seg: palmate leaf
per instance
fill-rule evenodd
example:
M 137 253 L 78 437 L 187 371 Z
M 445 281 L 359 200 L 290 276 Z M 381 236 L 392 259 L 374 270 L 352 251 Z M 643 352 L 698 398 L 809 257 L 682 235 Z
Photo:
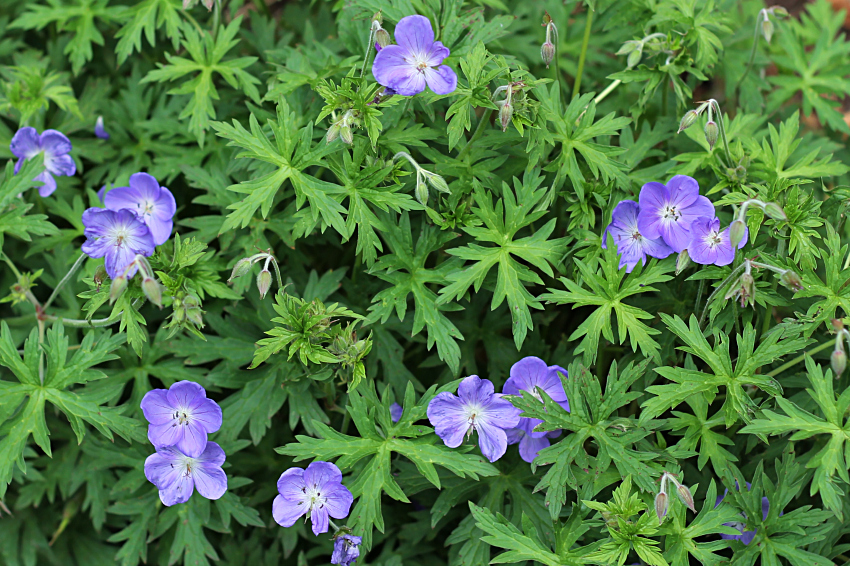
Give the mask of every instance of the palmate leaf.
M 475 46 L 472 51 L 459 61 L 460 68 L 466 80 L 466 84 L 459 82 L 455 91 L 450 94 L 454 100 L 446 113 L 449 152 L 455 147 L 465 132 L 471 128 L 471 117 L 475 108 L 487 108 L 496 109 L 496 105 L 492 101 L 489 87 L 489 83 L 504 71 L 496 66 L 485 72 L 485 68 L 493 58 L 488 52 L 483 43 L 479 42 Z
M 516 238 L 517 233 L 545 215 L 546 211 L 534 211 L 535 206 L 543 198 L 546 191 L 540 187 L 543 180 L 538 171 L 530 171 L 521 180 L 514 178 L 514 189 L 503 183 L 500 198 L 494 207 L 491 197 L 476 180 L 474 196 L 477 207 L 472 211 L 483 223 L 485 227 L 463 227 L 464 231 L 478 242 L 488 242 L 496 245 L 487 247 L 474 243 L 448 250 L 447 253 L 468 262 L 463 268 L 447 275 L 450 284 L 440 290 L 438 305 L 446 304 L 464 296 L 472 286 L 478 293 L 491 269 L 497 265 L 497 275 L 490 310 L 494 310 L 506 300 L 511 313 L 513 338 L 518 350 L 522 346 L 529 330 L 534 328 L 529 307 L 542 310 L 544 306 L 526 289 L 526 284 L 543 284 L 542 278 L 525 263 L 530 264 L 550 277 L 555 276 L 550 265 L 556 265 L 565 251 L 567 238 L 548 239 L 555 229 L 555 218 L 536 229 L 531 236 Z
M 285 181 L 290 180 L 295 191 L 297 208 L 301 208 L 307 201 L 309 205 L 309 215 L 314 226 L 321 220 L 323 228 L 331 226 L 340 234 L 347 238 L 348 230 L 342 215 L 346 210 L 339 202 L 343 197 L 344 191 L 342 187 L 316 178 L 303 172 L 307 167 L 321 164 L 321 158 L 336 149 L 329 144 L 322 143 L 318 148 L 312 148 L 312 121 L 299 131 L 295 114 L 290 108 L 285 99 L 281 98 L 277 106 L 277 120 L 267 122 L 273 136 L 273 141 L 266 136 L 253 113 L 250 118 L 250 132 L 234 119 L 232 125 L 215 121 L 211 124 L 217 135 L 228 140 L 228 145 L 244 149 L 235 158 L 249 158 L 260 161 L 264 171 L 268 171 L 267 163 L 274 167 L 270 172 L 259 177 L 228 187 L 229 190 L 248 195 L 242 200 L 227 207 L 232 210 L 223 223 L 220 234 L 238 227 L 244 228 L 249 225 L 255 213 L 259 208 L 263 218 L 267 217 L 275 201 L 275 197 Z
M 39 341 L 37 328 L 33 330 L 25 343 L 23 357 L 17 353 L 8 324 L 0 323 L 0 364 L 10 370 L 19 382 L 0 381 L 0 490 L 0 499 L 5 494 L 16 462 L 22 472 L 27 472 L 23 456 L 30 434 L 36 443 L 47 455 L 52 455 L 44 411 L 48 401 L 66 415 L 79 443 L 83 440 L 86 422 L 111 440 L 114 433 L 127 440 L 145 441 L 145 437 L 136 420 L 122 416 L 119 409 L 95 404 L 75 392 L 66 390 L 68 386 L 106 377 L 103 373 L 90 368 L 117 357 L 113 352 L 125 342 L 122 335 L 110 336 L 109 331 L 97 336 L 94 331 L 86 335 L 77 351 L 68 360 L 68 342 L 61 323 L 56 323 L 47 333 L 43 381 L 39 375 Z
M 556 304 L 571 304 L 577 307 L 596 306 L 596 310 L 585 319 L 569 338 L 570 341 L 583 338 L 574 352 L 583 354 L 584 364 L 589 365 L 594 363 L 598 353 L 600 337 L 615 343 L 611 318 L 614 314 L 617 319 L 617 331 L 620 345 L 629 337 L 633 352 L 640 348 L 642 354 L 659 360 L 660 345 L 651 337 L 661 332 L 645 324 L 642 320 L 652 320 L 654 316 L 641 309 L 625 303 L 624 299 L 641 293 L 657 291 L 653 284 L 669 281 L 673 277 L 669 274 L 673 267 L 672 262 L 658 262 L 652 259 L 646 269 L 639 263 L 631 274 L 627 274 L 625 268 L 620 268 L 620 260 L 613 237 L 609 235 L 606 249 L 601 258 L 586 262 L 577 258 L 573 260 L 582 276 L 582 284 L 567 278 L 559 278 L 568 290 L 548 289 L 548 293 L 541 295 L 539 299 Z M 598 261 L 598 267 L 593 264 Z
M 842 245 L 841 238 L 831 224 L 827 224 L 826 250 L 823 256 L 825 278 L 822 279 L 814 270 L 814 266 L 803 273 L 803 279 L 804 289 L 796 295 L 800 297 L 824 297 L 811 305 L 806 312 L 818 322 L 823 322 L 841 316 L 850 315 L 850 286 L 846 285 L 850 277 L 850 271 L 843 268 L 843 263 L 847 253 L 848 245 Z
M 404 492 L 393 477 L 391 459 L 394 452 L 403 456 L 414 463 L 419 473 L 437 488 L 441 488 L 441 482 L 435 466 L 440 466 L 460 477 L 482 477 L 498 475 L 499 471 L 481 456 L 447 448 L 433 433 L 433 428 L 415 423 L 425 418 L 428 404 L 438 392 L 455 390 L 459 382 L 456 381 L 439 389 L 433 385 L 417 402 L 412 384 L 407 385 L 404 400 L 404 412 L 398 423 L 393 423 L 389 411 L 390 402 L 386 397 L 379 401 L 372 385 L 368 384 L 349 394 L 348 411 L 361 437 L 342 434 L 321 423 L 313 423 L 321 438 L 296 435 L 297 442 L 275 449 L 278 453 L 294 457 L 296 462 L 310 459 L 329 460 L 337 458 L 336 465 L 345 473 L 353 470 L 353 476 L 343 481 L 357 500 L 350 514 L 351 525 L 358 534 L 362 532 L 364 547 L 371 548 L 374 527 L 383 533 L 385 528 L 381 505 L 381 497 L 384 492 L 397 501 L 410 502 Z M 365 458 L 369 458 L 365 465 L 356 465 Z
M 490 563 L 516 563 L 530 560 L 550 566 L 560 566 L 564 564 L 558 556 L 540 542 L 536 530 L 529 524 L 531 532 L 525 534 L 501 514 L 495 515 L 486 508 L 477 506 L 470 501 L 469 506 L 477 526 L 487 534 L 482 540 L 488 544 L 509 550 L 493 559 Z
M 182 35 L 180 27 L 182 21 L 178 12 L 181 7 L 179 0 L 142 0 L 122 14 L 127 22 L 114 36 L 120 40 L 115 48 L 119 66 L 135 51 L 139 53 L 142 49 L 141 40 L 143 32 L 148 42 L 152 47 L 156 45 L 156 33 L 157 29 L 165 26 L 166 34 L 172 41 L 173 48 L 177 49 Z

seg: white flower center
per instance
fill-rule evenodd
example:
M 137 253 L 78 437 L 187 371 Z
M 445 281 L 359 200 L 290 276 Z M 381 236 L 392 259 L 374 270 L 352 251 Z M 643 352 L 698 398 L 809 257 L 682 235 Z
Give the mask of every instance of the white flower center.
M 467 439 L 470 437 L 473 431 L 480 422 L 481 417 L 484 410 L 482 406 L 475 404 L 466 405 L 466 416 L 469 427 L 467 433 Z
M 308 502 L 309 510 L 316 508 L 322 509 L 327 501 L 327 495 L 322 493 L 322 489 L 316 484 L 303 486 L 302 489 L 303 494 L 302 499 L 297 505 L 301 505 Z
M 114 241 L 114 245 L 117 247 L 123 246 L 124 240 L 130 237 L 130 230 L 126 226 L 122 226 L 116 228 L 112 231 L 111 236 Z
M 191 410 L 185 407 L 178 407 L 172 415 L 172 418 L 177 422 L 173 422 L 172 427 L 180 425 L 187 426 L 191 423 L 192 419 L 192 415 Z
M 632 232 L 631 236 L 632 240 L 639 243 L 642 239 L 643 238 L 639 231 L 636 229 Z
M 193 458 L 182 455 L 178 460 L 176 464 L 172 463 L 170 464 L 172 468 L 176 467 L 179 471 L 180 475 L 188 478 L 192 478 L 192 469 L 196 462 L 197 461 Z
M 146 217 L 152 215 L 155 207 L 155 203 L 149 200 L 145 200 L 137 204 L 137 208 L 141 210 L 141 214 Z
M 668 204 L 662 209 L 661 214 L 662 219 L 666 221 L 674 221 L 678 222 L 682 215 L 675 205 Z
M 704 241 L 709 248 L 713 249 L 722 243 L 722 238 L 717 231 L 711 231 L 704 237 Z

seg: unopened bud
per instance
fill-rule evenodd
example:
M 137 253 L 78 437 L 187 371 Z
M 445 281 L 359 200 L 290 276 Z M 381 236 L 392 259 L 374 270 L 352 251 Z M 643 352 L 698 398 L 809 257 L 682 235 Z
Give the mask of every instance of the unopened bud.
M 211 11 L 215 3 L 215 0 L 203 0 L 203 3 L 206 8 Z
M 774 26 L 772 22 L 768 19 L 766 15 L 762 23 L 762 32 L 765 39 L 768 43 L 770 43 L 772 36 L 774 32 Z
M 238 261 L 233 268 L 230 278 L 228 279 L 228 283 L 231 283 L 235 279 L 241 277 L 245 275 L 250 271 L 252 264 L 250 258 L 243 258 Z
M 350 127 L 347 125 L 342 125 L 339 129 L 339 135 L 343 142 L 349 145 L 353 144 L 353 134 Z
M 372 22 L 377 22 L 379 25 L 382 24 L 383 19 L 382 18 L 382 13 L 380 10 L 374 14 L 371 19 Z
M 747 173 L 747 169 L 743 166 L 740 165 L 735 168 L 733 172 L 735 177 L 739 182 L 743 183 L 746 179 Z
M 831 356 L 831 366 L 836 378 L 840 376 L 846 368 L 847 362 L 847 358 L 846 353 L 842 350 L 835 349 Z
M 774 15 L 782 17 L 786 17 L 788 16 L 788 12 L 786 8 L 782 6 L 777 5 L 770 8 L 770 10 Z
M 740 279 L 741 290 L 740 297 L 740 304 L 742 308 L 746 307 L 748 303 L 750 304 L 754 304 L 755 288 L 755 284 L 754 279 L 750 273 L 744 273 Z
M 655 511 L 657 516 L 659 520 L 659 524 L 662 524 L 665 517 L 668 511 L 669 499 L 667 494 L 663 492 L 659 492 L 655 498 Z
M 541 57 L 547 69 L 548 69 L 555 55 L 555 46 L 549 41 L 547 41 L 542 44 L 541 49 Z
M 330 128 L 328 129 L 326 137 L 326 143 L 331 143 L 339 137 L 340 131 L 340 127 L 336 124 L 332 124 Z
M 385 29 L 381 28 L 375 32 L 375 38 L 377 45 L 381 48 L 387 47 L 391 43 L 391 39 L 388 33 Z
M 544 15 L 542 19 L 542 26 L 548 26 L 553 21 L 551 17 L 548 13 L 548 11 L 544 11 Z
M 145 277 L 142 282 L 141 286 L 144 294 L 153 304 L 162 309 L 162 296 L 161 287 L 155 279 L 149 277 Z
M 693 497 L 689 489 L 685 485 L 681 484 L 677 484 L 677 494 L 680 499 L 689 509 L 695 513 L 697 512 L 695 508 Z
M 616 53 L 616 55 L 624 55 L 628 54 L 641 47 L 641 41 L 630 40 L 625 42 L 624 42 L 620 49 Z
M 513 109 L 511 103 L 507 101 L 502 106 L 499 112 L 500 123 L 503 131 L 504 133 L 510 123 L 513 113 Z
M 679 128 L 677 133 L 680 133 L 691 126 L 697 119 L 699 115 L 696 111 L 692 109 L 685 113 L 683 117 L 680 122 Z
M 831 323 L 835 331 L 835 332 L 839 332 L 844 329 L 844 326 L 843 319 L 831 319 Z
M 423 205 L 426 205 L 429 197 L 429 193 L 427 185 L 422 179 L 418 178 L 415 189 L 415 197 L 418 202 Z
M 99 290 L 103 282 L 107 279 L 108 275 L 104 266 L 100 264 L 96 269 L 93 278 L 94 282 L 96 285 L 97 290 Z
M 729 233 L 730 242 L 732 246 L 733 250 L 738 248 L 739 243 L 742 241 L 747 232 L 747 227 L 745 222 L 741 220 L 734 220 L 730 226 Z
M 269 290 L 271 286 L 272 280 L 272 275 L 268 269 L 263 269 L 258 275 L 256 281 L 261 300 L 265 297 Z
M 691 262 L 687 249 L 684 249 L 678 256 L 676 262 L 676 269 L 675 274 L 679 275 Z
M 706 139 L 709 145 L 710 149 L 713 149 L 718 139 L 719 135 L 719 127 L 713 120 L 709 120 L 706 124 L 704 131 Z
M 765 204 L 763 210 L 765 215 L 774 220 L 781 221 L 787 221 L 787 216 L 782 208 L 777 203 L 773 202 L 769 202 Z
M 632 68 L 639 64 L 642 58 L 642 46 L 644 45 L 640 44 L 637 49 L 630 52 L 627 59 L 627 67 Z
M 427 177 L 430 184 L 437 190 L 443 193 L 452 194 L 446 182 L 442 176 L 432 173 Z
M 113 304 L 121 295 L 128 286 L 128 281 L 126 277 L 122 276 L 119 276 L 112 280 L 110 287 L 109 298 L 110 304 Z
M 804 286 L 800 277 L 797 273 L 791 270 L 786 270 L 780 275 L 779 280 L 780 284 L 792 291 L 798 292 L 804 289 Z

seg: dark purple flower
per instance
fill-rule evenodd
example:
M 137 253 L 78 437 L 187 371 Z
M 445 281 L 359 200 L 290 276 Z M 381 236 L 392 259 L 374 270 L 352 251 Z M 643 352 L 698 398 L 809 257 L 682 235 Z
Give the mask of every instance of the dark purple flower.
M 653 239 L 662 238 L 667 245 L 678 253 L 687 248 L 691 240 L 691 226 L 696 219 L 703 216 L 714 217 L 714 208 L 710 200 L 700 195 L 697 181 L 689 176 L 676 175 L 665 185 L 658 182 L 649 182 L 642 187 L 639 197 L 638 229 L 645 238 Z
M 328 462 L 317 461 L 310 464 L 306 470 L 294 467 L 289 469 L 281 475 L 277 483 L 279 495 L 273 500 L 273 517 L 279 525 L 290 528 L 302 515 L 310 514 L 313 532 L 317 536 L 328 531 L 329 523 L 329 516 L 338 519 L 344 519 L 348 514 L 354 498 L 351 493 L 342 483 L 342 474 L 336 465 Z
M 758 531 L 745 531 L 745 522 L 736 522 L 734 523 L 724 523 L 724 526 L 728 526 L 736 529 L 742 534 L 738 535 L 730 535 L 721 533 L 720 537 L 725 540 L 738 540 L 746 545 L 750 544 Z M 763 520 L 765 520 L 769 512 L 770 504 L 767 497 L 762 497 L 762 504 Z M 719 506 L 728 493 L 728 489 L 725 489 L 723 494 L 717 497 L 715 507 Z M 750 482 L 746 482 L 747 490 L 749 490 L 751 486 Z M 743 512 L 741 515 L 745 518 L 747 517 Z
M 510 376 L 503 389 L 503 393 L 509 395 L 523 395 L 527 393 L 542 402 L 542 398 L 536 389 L 539 388 L 543 391 L 554 401 L 566 410 L 570 410 L 568 399 L 558 373 L 567 376 L 567 370 L 557 365 L 549 366 L 540 358 L 530 356 L 522 359 L 514 364 L 510 370 Z M 520 455 L 526 462 L 531 462 L 540 450 L 549 446 L 548 438 L 552 438 L 551 432 L 533 432 L 534 428 L 543 422 L 539 419 L 522 417 L 517 427 L 509 433 L 508 444 L 520 443 Z M 559 436 L 560 432 L 556 432 L 555 437 Z
M 195 488 L 202 497 L 213 500 L 219 499 L 227 491 L 227 477 L 222 468 L 225 458 L 225 453 L 217 443 L 209 441 L 201 454 L 196 457 L 190 457 L 173 447 L 157 448 L 157 452 L 146 459 L 144 469 L 146 478 L 158 488 L 161 501 L 165 506 L 188 502 Z
M 216 402 L 207 398 L 204 388 L 199 384 L 189 381 L 181 381 L 174 384 L 168 389 L 154 389 L 145 394 L 141 404 L 145 418 L 149 421 L 148 438 L 153 445 L 158 448 L 173 446 L 189 457 L 198 457 L 208 444 L 207 435 L 220 429 L 222 422 L 222 410 Z
M 398 45 L 388 45 L 379 51 L 376 55 L 372 71 L 377 82 L 403 96 L 412 96 L 424 91 L 426 84 L 435 94 L 444 95 L 453 92 L 457 85 L 457 76 L 451 68 L 440 63 L 451 53 L 440 41 L 434 41 L 434 34 L 430 21 L 425 16 L 414 15 L 401 18 L 395 29 L 395 38 Z
M 735 253 L 731 244 L 728 226 L 721 232 L 719 218 L 701 217 L 695 220 L 691 227 L 692 239 L 687 249 L 690 259 L 696 263 L 704 265 L 713 264 L 719 266 L 724 266 L 733 262 Z M 747 242 L 749 231 L 745 229 L 744 235 L 737 248 L 742 249 Z
M 397 403 L 393 403 L 390 408 L 390 412 L 391 416 L 393 422 L 398 422 L 403 414 L 403 407 Z
M 428 404 L 427 415 L 437 434 L 449 448 L 459 447 L 465 436 L 470 436 L 475 429 L 478 433 L 479 445 L 483 454 L 490 462 L 494 462 L 504 455 L 507 445 L 506 430 L 516 427 L 519 423 L 520 411 L 499 394 L 495 394 L 492 382 L 474 375 L 465 378 L 459 385 L 457 396 L 447 392 L 440 393 Z
M 108 209 L 116 211 L 124 209 L 134 212 L 150 230 L 155 244 L 160 245 L 167 241 L 170 236 L 173 226 L 173 217 L 176 211 L 176 202 L 171 192 L 166 187 L 161 187 L 154 177 L 146 173 L 137 173 L 130 176 L 129 187 L 116 187 L 106 193 L 103 198 L 103 202 Z
M 331 559 L 331 564 L 343 566 L 349 566 L 355 562 L 360 555 L 360 551 L 359 546 L 362 542 L 362 537 L 347 534 L 337 535 L 334 541 L 334 548 Z
M 18 130 L 11 140 L 10 147 L 13 154 L 20 159 L 15 164 L 14 173 L 17 174 L 25 161 L 43 154 L 44 171 L 33 180 L 45 183 L 39 189 L 39 194 L 43 197 L 47 197 L 56 190 L 56 182 L 53 176 L 73 176 L 76 171 L 75 163 L 69 154 L 72 149 L 71 143 L 65 135 L 55 130 L 45 130 L 40 136 L 34 127 L 25 127 Z
M 612 221 L 606 228 L 602 238 L 602 248 L 607 250 L 607 235 L 610 234 L 613 238 L 620 256 L 619 268 L 625 267 L 629 274 L 640 261 L 645 265 L 647 256 L 663 259 L 670 255 L 674 251 L 660 238 L 650 239 L 644 236 L 638 228 L 639 206 L 635 201 L 625 200 L 617 204 L 612 214 Z
M 109 139 L 110 135 L 106 131 L 104 127 L 103 116 L 98 116 L 97 120 L 95 125 L 94 132 L 97 137 L 101 139 Z
M 131 211 L 125 210 L 116 212 L 108 209 L 90 208 L 82 214 L 82 220 L 85 227 L 84 235 L 89 239 L 82 245 L 82 251 L 92 258 L 105 257 L 105 265 L 108 275 L 113 279 L 124 274 L 124 270 L 131 264 L 137 254 L 147 257 L 153 254 L 155 245 L 149 230 Z M 134 265 L 126 275 L 129 279 L 135 274 L 138 268 Z

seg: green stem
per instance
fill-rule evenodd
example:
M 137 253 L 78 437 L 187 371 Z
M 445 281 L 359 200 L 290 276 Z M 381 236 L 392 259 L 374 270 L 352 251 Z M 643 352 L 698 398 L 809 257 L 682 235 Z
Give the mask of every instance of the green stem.
M 767 376 L 774 377 L 786 370 L 805 360 L 806 356 L 811 356 L 824 350 L 835 344 L 835 339 L 831 339 L 808 351 L 777 368 L 768 373 Z
M 487 122 L 488 124 L 494 109 L 487 109 L 481 117 L 472 136 L 469 140 L 466 145 L 459 153 L 456 159 L 459 160 L 463 159 L 470 151 L 474 143 L 484 132 L 484 126 Z
M 759 26 L 761 18 L 761 12 L 760 10 L 756 23 L 754 32 L 753 43 L 749 59 L 747 65 L 743 74 L 734 87 L 732 93 L 733 98 L 735 98 L 737 91 L 750 71 L 753 64 L 757 49 L 759 34 Z
M 735 163 L 733 162 L 726 133 L 725 122 L 722 111 L 720 111 L 719 106 L 715 109 L 717 110 L 719 128 L 724 146 L 725 151 L 730 167 Z
M 593 103 L 597 105 L 622 83 L 622 81 L 618 79 L 614 81 L 594 99 Z
M 20 280 L 22 275 L 8 256 L 0 250 L 0 255 L 4 261 L 12 270 L 15 275 L 16 279 Z
M 588 9 L 586 22 L 579 59 L 577 71 L 572 93 L 572 99 L 576 98 L 579 94 L 586 56 L 590 38 L 594 12 Z
M 701 300 L 704 290 L 704 284 L 705 280 L 701 279 L 699 283 L 697 295 L 694 308 L 694 313 L 699 312 L 699 308 Z
M 221 0 L 215 0 L 213 12 L 212 27 L 212 35 L 214 42 L 217 38 L 218 30 L 220 26 L 221 12 Z
M 74 275 L 88 256 L 84 252 L 77 259 L 69 271 L 59 282 L 46 302 L 44 303 L 43 308 L 47 309 L 48 307 L 58 295 L 59 292 L 68 281 Z
M 765 319 L 762 326 L 762 335 L 766 334 L 770 328 L 772 307 L 766 305 L 765 310 Z M 779 239 L 777 247 L 777 257 L 784 257 L 787 243 L 785 239 Z M 775 292 L 778 286 L 778 280 L 774 276 L 772 284 L 772 291 Z M 783 228 L 780 235 L 784 235 L 784 228 Z
M 113 316 L 100 319 L 89 320 L 81 319 L 73 319 L 48 315 L 44 315 L 44 320 L 53 321 L 60 321 L 65 326 L 79 328 L 87 328 L 104 327 L 109 326 L 119 321 L 124 311 L 122 311 Z M 143 299 L 136 299 L 132 304 L 133 308 L 139 306 L 143 303 Z

